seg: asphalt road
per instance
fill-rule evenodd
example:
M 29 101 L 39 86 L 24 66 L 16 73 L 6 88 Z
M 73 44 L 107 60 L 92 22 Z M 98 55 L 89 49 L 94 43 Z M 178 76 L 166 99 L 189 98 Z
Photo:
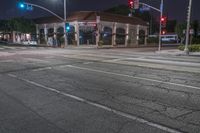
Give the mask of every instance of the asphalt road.
M 44 48 L 24 48 L 18 49 L 0 50 L 0 133 L 169 133 L 200 133 L 200 57 L 195 57 L 164 55 L 155 54 L 152 49 L 109 49 L 77 48 L 62 49 Z

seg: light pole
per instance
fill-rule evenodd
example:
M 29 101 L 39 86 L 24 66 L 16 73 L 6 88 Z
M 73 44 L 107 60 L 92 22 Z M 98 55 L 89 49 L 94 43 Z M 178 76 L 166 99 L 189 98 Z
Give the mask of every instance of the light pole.
M 64 0 L 64 36 L 65 44 L 65 48 L 68 44 L 67 37 L 66 28 L 66 24 L 65 24 L 67 20 L 67 16 L 66 3 L 67 5 L 66 0 Z
M 67 40 L 66 25 L 65 24 L 67 20 L 67 9 L 66 11 L 67 7 L 67 2 L 68 1 L 64 0 L 64 17 L 63 18 L 58 15 L 50 10 L 42 6 L 35 4 L 30 3 L 28 2 L 24 2 L 20 4 L 20 8 L 25 8 L 25 5 L 29 6 L 28 5 L 39 8 L 46 11 L 50 13 L 59 19 L 63 21 L 64 27 L 63 25 L 64 29 L 64 35 L 65 45 L 66 47 L 68 43 Z
M 185 55 L 189 55 L 189 51 L 188 47 L 189 41 L 190 27 L 191 14 L 192 4 L 192 0 L 189 0 L 188 13 L 187 20 L 187 24 L 186 37 L 185 47 L 184 52 L 187 54 Z

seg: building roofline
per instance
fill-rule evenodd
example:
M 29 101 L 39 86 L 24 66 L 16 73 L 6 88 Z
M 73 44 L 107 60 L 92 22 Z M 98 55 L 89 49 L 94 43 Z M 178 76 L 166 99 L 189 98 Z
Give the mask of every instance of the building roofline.
M 75 11 L 77 12 L 72 12 L 67 19 L 68 22 L 77 21 L 90 21 L 95 20 L 96 22 L 96 17 L 99 16 L 100 16 L 100 20 L 103 21 L 114 22 L 125 23 L 135 25 L 141 25 L 146 26 L 148 25 L 147 22 L 146 22 L 139 18 L 135 17 L 130 17 L 117 14 L 107 13 L 108 12 L 92 11 Z M 53 16 L 48 16 L 50 17 L 41 17 L 33 20 L 37 24 L 54 23 L 62 22 L 61 20 Z

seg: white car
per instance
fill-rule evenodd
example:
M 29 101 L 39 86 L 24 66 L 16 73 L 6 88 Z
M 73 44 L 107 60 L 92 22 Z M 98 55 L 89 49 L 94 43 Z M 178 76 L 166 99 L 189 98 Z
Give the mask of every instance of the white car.
M 28 40 L 30 41 L 23 41 L 22 44 L 25 45 L 37 45 L 37 43 L 38 42 L 34 41 Z

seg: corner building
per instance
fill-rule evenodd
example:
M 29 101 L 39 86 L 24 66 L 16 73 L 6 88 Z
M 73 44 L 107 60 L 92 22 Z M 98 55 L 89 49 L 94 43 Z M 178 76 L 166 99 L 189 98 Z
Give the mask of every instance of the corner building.
M 102 12 L 86 11 L 78 11 L 80 12 L 75 12 L 68 16 L 66 23 L 69 23 L 70 28 L 68 32 L 66 33 L 67 37 L 67 45 L 74 45 L 78 46 L 83 45 L 88 45 L 114 47 L 138 47 L 147 45 L 148 25 L 146 22 L 138 18 L 119 15 Z M 49 38 L 54 38 L 61 41 L 63 44 L 64 37 L 65 23 L 58 19 L 54 17 L 47 17 L 45 18 L 39 18 L 35 20 L 37 32 L 37 38 L 40 44 L 47 44 Z

